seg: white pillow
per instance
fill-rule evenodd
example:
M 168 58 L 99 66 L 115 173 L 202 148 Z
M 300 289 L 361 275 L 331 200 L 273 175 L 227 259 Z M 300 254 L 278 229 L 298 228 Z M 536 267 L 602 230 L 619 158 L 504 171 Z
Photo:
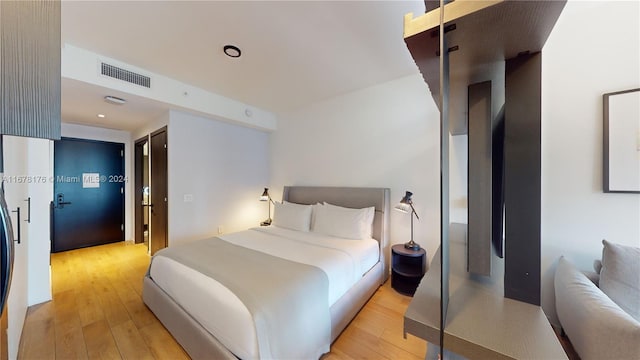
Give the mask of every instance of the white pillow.
M 373 207 L 361 209 L 354 209 L 341 207 L 325 203 L 324 206 L 317 206 L 315 209 L 315 221 L 312 231 L 328 235 L 350 239 L 366 239 L 371 238 L 372 225 L 375 208 Z
M 371 238 L 373 233 L 373 228 L 372 228 L 375 212 L 375 207 L 370 207 L 359 209 L 349 208 L 337 206 L 326 202 L 324 204 L 336 210 L 340 211 L 344 211 L 353 213 L 356 212 L 365 213 L 363 220 L 361 223 L 363 233 L 367 234 L 367 238 Z
M 281 227 L 306 232 L 310 231 L 311 215 L 312 208 L 311 205 L 304 205 L 292 203 L 280 203 L 276 202 L 274 205 L 274 210 L 273 225 Z
M 312 207 L 311 221 L 310 228 L 312 232 L 315 226 L 315 221 L 317 212 L 317 208 L 320 207 L 324 206 L 325 205 L 321 203 L 318 203 L 311 205 Z

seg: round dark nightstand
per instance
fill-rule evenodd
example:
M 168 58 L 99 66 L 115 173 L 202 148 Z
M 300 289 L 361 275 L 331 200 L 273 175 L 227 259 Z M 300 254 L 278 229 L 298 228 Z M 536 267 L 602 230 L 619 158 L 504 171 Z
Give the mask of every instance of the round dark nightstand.
M 426 251 L 422 248 L 418 250 L 411 250 L 406 248 L 401 244 L 392 246 L 392 254 L 391 265 L 392 269 L 391 286 L 397 291 L 406 295 L 413 296 L 421 279 L 424 275 L 427 269 L 426 262 Z

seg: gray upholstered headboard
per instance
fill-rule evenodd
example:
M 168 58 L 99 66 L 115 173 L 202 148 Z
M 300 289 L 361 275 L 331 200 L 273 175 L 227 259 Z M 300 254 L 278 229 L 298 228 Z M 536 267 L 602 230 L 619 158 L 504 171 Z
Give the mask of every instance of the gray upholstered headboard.
M 390 242 L 389 235 L 390 190 L 387 188 L 367 188 L 345 187 L 322 187 L 300 186 L 284 186 L 283 200 L 289 202 L 303 204 L 314 204 L 325 201 L 334 205 L 352 208 L 362 208 L 375 206 L 375 213 L 373 225 L 373 238 L 379 241 L 380 245 L 380 260 L 383 265 L 384 280 L 388 279 L 389 271 Z

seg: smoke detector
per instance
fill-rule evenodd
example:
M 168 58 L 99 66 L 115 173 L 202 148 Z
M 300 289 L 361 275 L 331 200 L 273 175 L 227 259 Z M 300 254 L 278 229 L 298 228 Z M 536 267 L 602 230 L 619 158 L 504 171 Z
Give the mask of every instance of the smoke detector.
M 126 100 L 113 96 L 105 96 L 104 99 L 106 102 L 111 103 L 117 105 L 122 105 L 126 103 Z

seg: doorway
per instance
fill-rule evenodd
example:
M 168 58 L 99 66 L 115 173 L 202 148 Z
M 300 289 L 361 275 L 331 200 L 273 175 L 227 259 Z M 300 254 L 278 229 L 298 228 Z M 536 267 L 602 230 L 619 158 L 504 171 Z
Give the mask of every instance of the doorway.
M 149 142 L 148 135 L 135 141 L 134 147 L 135 165 L 135 197 L 134 201 L 135 207 L 135 226 L 134 243 L 144 243 L 149 250 L 150 220 L 149 206 L 150 202 L 150 181 Z
M 150 135 L 151 165 L 150 173 L 151 175 L 151 187 L 150 192 L 151 198 L 150 209 L 152 230 L 151 235 L 150 250 L 151 256 L 159 250 L 168 246 L 168 192 L 167 169 L 167 128 L 165 127 Z
M 135 227 L 135 243 L 145 242 L 151 255 L 168 246 L 168 207 L 167 152 L 167 128 L 164 127 L 135 142 Z
M 52 204 L 52 252 L 57 252 L 116 242 L 124 240 L 124 187 L 126 180 L 124 173 L 124 144 L 91 140 L 68 138 L 63 138 L 54 142 L 54 200 Z

